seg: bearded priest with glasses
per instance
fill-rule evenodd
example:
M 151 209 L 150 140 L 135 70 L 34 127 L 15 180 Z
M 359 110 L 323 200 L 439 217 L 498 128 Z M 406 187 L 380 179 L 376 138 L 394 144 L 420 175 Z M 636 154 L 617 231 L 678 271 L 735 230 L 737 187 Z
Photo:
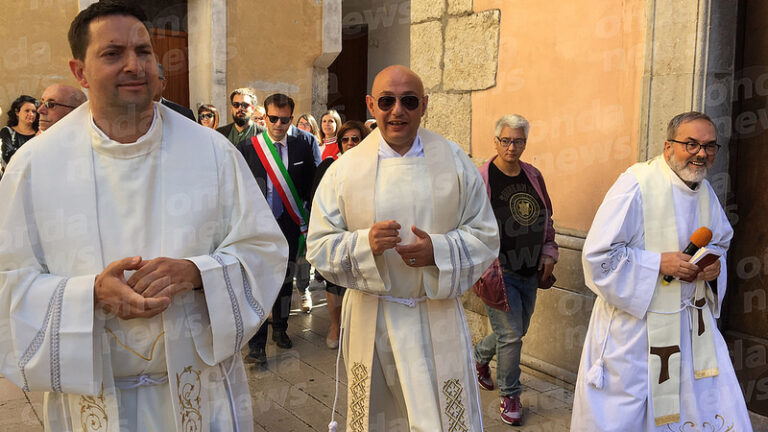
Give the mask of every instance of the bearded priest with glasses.
M 718 150 L 716 127 L 707 115 L 696 112 L 678 114 L 669 122 L 663 154 L 632 166 L 616 180 L 601 204 L 585 241 L 582 258 L 586 285 L 597 295 L 583 349 L 575 391 L 571 428 L 573 432 L 600 431 L 670 431 L 689 430 L 752 431 L 744 399 L 731 362 L 728 349 L 716 323 L 726 291 L 726 255 L 733 233 L 725 213 L 706 176 Z M 712 264 L 698 266 L 689 262 L 688 241 L 706 245 L 714 254 Z M 709 228 L 706 238 L 696 241 L 701 227 Z
M 349 381 L 347 430 L 461 430 L 482 431 L 481 407 L 472 365 L 471 344 L 460 296 L 468 290 L 497 256 L 499 246 L 498 229 L 480 173 L 460 147 L 437 134 L 419 127 L 428 103 L 420 77 L 404 66 L 389 66 L 377 75 L 365 103 L 379 125 L 368 137 L 337 160 L 322 179 L 315 194 L 310 221 L 307 258 L 326 279 L 348 289 L 343 302 L 341 343 Z

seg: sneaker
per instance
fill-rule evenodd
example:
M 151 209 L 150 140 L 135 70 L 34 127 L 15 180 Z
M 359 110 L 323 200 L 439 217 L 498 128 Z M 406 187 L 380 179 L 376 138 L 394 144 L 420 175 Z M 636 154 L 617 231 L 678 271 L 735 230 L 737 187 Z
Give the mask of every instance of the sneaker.
M 304 290 L 301 295 L 300 298 L 300 307 L 303 313 L 311 313 L 312 305 L 313 307 L 312 302 L 311 295 L 309 291 Z
M 475 361 L 475 368 L 477 373 L 477 377 L 478 383 L 481 389 L 490 391 L 494 389 L 494 384 L 490 375 L 490 369 L 488 363 L 482 363 Z
M 249 364 L 264 365 L 267 361 L 265 349 L 264 347 L 261 347 L 249 352 L 244 359 L 244 363 Z
M 522 413 L 523 409 L 519 395 L 514 395 L 510 396 L 502 396 L 501 399 L 500 408 L 501 418 L 504 423 L 515 426 L 519 426 L 523 425 Z
M 281 348 L 288 349 L 292 348 L 292 341 L 284 331 L 279 331 L 277 332 L 273 331 L 272 337 L 273 341 L 275 341 L 277 346 Z

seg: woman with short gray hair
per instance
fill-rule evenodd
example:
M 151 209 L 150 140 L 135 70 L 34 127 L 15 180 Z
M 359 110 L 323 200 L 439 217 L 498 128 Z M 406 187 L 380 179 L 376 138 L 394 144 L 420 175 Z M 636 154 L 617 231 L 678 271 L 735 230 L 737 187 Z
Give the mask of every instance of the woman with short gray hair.
M 486 390 L 494 390 L 488 363 L 497 354 L 497 378 L 501 399 L 500 408 L 502 422 L 513 425 L 522 425 L 521 385 L 519 380 L 521 372 L 519 364 L 523 337 L 527 331 L 534 308 L 538 287 L 547 288 L 553 283 L 552 271 L 558 258 L 558 247 L 554 240 L 555 235 L 552 218 L 552 207 L 541 172 L 531 165 L 519 160 L 526 148 L 530 125 L 524 117 L 516 114 L 502 116 L 496 123 L 494 141 L 497 154 L 480 168 L 494 213 L 499 224 L 500 244 L 498 263 L 501 267 L 506 297 L 506 303 L 502 310 L 486 305 L 488 315 L 493 331 L 475 346 L 474 355 L 479 386 Z

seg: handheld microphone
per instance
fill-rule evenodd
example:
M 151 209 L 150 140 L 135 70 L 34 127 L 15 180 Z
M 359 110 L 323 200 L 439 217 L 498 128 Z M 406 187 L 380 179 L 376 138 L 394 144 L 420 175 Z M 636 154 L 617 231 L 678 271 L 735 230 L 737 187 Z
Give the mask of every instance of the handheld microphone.
M 689 239 L 691 241 L 683 251 L 684 254 L 691 255 L 695 254 L 700 248 L 706 246 L 711 241 L 712 233 L 710 229 L 706 227 L 700 227 L 692 233 Z M 662 283 L 667 284 L 669 283 L 675 278 L 670 275 L 664 275 Z

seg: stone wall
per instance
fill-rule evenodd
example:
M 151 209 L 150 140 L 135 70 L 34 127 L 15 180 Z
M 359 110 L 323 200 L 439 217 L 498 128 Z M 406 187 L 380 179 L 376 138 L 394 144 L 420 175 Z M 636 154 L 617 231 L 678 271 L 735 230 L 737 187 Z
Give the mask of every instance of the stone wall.
M 486 89 L 495 86 L 498 61 L 500 10 L 491 10 L 474 13 L 471 0 L 411 0 L 411 39 L 410 58 L 411 68 L 422 77 L 429 100 L 428 107 L 423 123 L 424 127 L 438 131 L 471 154 L 471 120 L 472 116 L 471 97 L 473 91 Z
M 253 7 L 253 2 L 246 0 L 227 0 L 226 79 L 227 94 L 237 87 L 250 87 L 254 89 L 260 103 L 270 94 L 278 92 L 284 93 L 293 98 L 296 104 L 295 113 L 309 112 L 313 107 L 313 91 L 322 99 L 322 89 L 317 83 L 323 81 L 323 74 L 316 71 L 316 67 L 327 67 L 340 49 L 341 23 L 340 0 L 330 0 L 322 2 L 308 2 L 304 0 L 289 0 L 283 1 L 269 0 L 259 3 L 260 7 Z M 226 108 L 221 119 L 222 125 L 231 121 L 231 109 Z M 336 51 L 331 55 L 324 57 L 321 65 L 315 63 L 328 51 Z M 335 40 L 329 39 L 328 34 L 335 34 Z M 267 17 L 264 10 L 270 10 Z

